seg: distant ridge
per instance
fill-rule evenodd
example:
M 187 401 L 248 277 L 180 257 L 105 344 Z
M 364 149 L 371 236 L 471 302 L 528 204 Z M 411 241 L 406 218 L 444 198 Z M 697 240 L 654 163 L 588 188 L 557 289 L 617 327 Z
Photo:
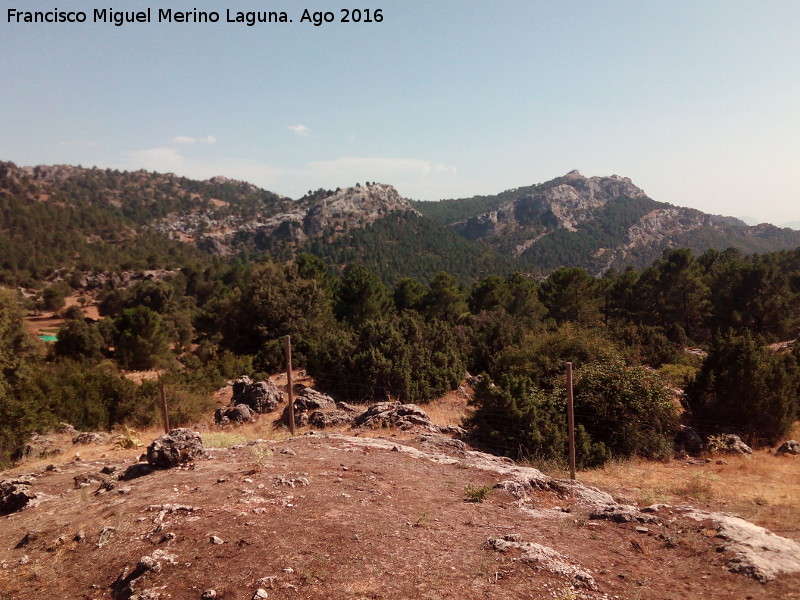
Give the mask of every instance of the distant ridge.
M 388 282 L 407 276 L 426 281 L 442 270 L 449 271 L 465 284 L 490 274 L 508 274 L 516 270 L 540 275 L 560 267 L 581 267 L 599 276 L 610 268 L 645 267 L 670 247 L 687 247 L 699 253 L 711 248 L 735 247 L 747 254 L 800 247 L 800 232 L 765 224 L 750 227 L 738 218 L 712 215 L 655 201 L 625 176 L 583 177 L 577 169 L 545 183 L 511 189 L 495 195 L 434 202 L 410 202 L 389 184 L 369 183 L 333 190 L 318 189 L 296 200 L 221 175 L 202 182 L 174 175 L 141 171 L 129 172 L 64 165 L 19 167 L 10 162 L 0 162 L 0 284 L 47 278 L 55 270 L 85 271 L 162 268 L 179 268 L 187 264 L 204 264 L 213 260 L 258 259 L 266 255 L 287 261 L 300 252 L 312 252 L 337 270 L 352 262 L 364 263 Z

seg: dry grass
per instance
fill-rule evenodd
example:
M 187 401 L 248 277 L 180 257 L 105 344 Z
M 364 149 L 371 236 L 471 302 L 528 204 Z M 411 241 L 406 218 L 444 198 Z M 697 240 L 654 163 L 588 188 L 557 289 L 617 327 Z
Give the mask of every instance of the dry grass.
M 673 504 L 689 503 L 711 509 L 734 513 L 785 536 L 800 540 L 800 457 L 777 456 L 764 449 L 751 456 L 714 456 L 710 462 L 678 460 L 659 462 L 636 459 L 612 462 L 602 469 L 582 472 L 577 476 L 580 481 L 607 490 L 624 501 L 645 505 L 661 502 Z
M 449 425 L 462 426 L 464 418 L 472 414 L 473 409 L 467 405 L 468 398 L 461 392 L 456 390 L 449 392 L 443 396 L 421 407 L 429 416 L 434 423 L 440 426 L 445 426 Z M 467 386 L 462 386 L 470 395 L 472 390 L 467 388 Z

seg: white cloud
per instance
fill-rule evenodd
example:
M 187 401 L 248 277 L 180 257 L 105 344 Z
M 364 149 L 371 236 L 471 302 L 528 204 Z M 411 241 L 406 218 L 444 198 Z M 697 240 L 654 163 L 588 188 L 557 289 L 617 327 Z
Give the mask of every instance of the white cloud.
M 217 141 L 214 136 L 208 135 L 208 136 L 196 138 L 197 137 L 184 136 L 180 136 L 174 137 L 171 141 L 174 143 L 189 145 L 198 143 L 207 144 L 212 144 Z
M 186 164 L 186 160 L 179 152 L 176 148 L 168 147 L 160 147 L 130 152 L 125 154 L 124 169 L 137 170 L 142 169 L 160 172 L 177 172 L 182 170 Z
M 295 125 L 291 125 L 286 128 L 292 131 L 299 136 L 304 137 L 311 135 L 311 131 L 307 126 L 300 124 Z
M 68 147 L 89 148 L 89 149 L 97 147 L 98 143 L 94 141 L 85 139 L 75 139 L 73 140 L 60 142 L 60 146 Z

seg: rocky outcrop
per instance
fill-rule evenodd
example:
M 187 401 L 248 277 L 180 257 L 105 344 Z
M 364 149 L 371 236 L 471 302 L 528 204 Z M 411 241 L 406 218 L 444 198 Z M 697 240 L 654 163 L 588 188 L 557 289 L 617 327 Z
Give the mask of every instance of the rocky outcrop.
M 698 521 L 713 521 L 717 530 L 717 537 L 725 541 L 723 548 L 733 553 L 734 557 L 727 564 L 729 570 L 747 575 L 762 582 L 768 582 L 783 573 L 800 573 L 800 543 L 777 535 L 763 528 L 731 514 L 709 512 L 689 507 L 681 507 L 676 509 L 688 517 Z
M 682 425 L 677 432 L 675 441 L 676 449 L 681 449 L 689 455 L 697 455 L 703 450 L 704 446 L 703 438 L 700 435 L 694 428 Z
M 295 425 L 301 427 L 309 425 L 310 418 L 315 411 L 329 410 L 334 408 L 336 404 L 332 397 L 305 386 L 294 399 L 294 409 Z M 284 409 L 280 422 L 285 425 L 289 425 L 290 420 L 288 404 Z M 317 422 L 326 422 L 321 416 Z
M 233 383 L 233 394 L 231 406 L 243 404 L 255 413 L 263 414 L 276 411 L 280 404 L 284 402 L 284 395 L 273 382 L 269 381 L 254 382 L 247 376 L 242 376 Z
M 105 442 L 106 438 L 103 434 L 95 432 L 81 432 L 72 438 L 72 443 L 76 445 L 97 445 Z
M 707 443 L 707 447 L 710 451 L 715 453 L 736 454 L 753 454 L 753 450 L 748 445 L 744 443 L 738 435 L 732 434 L 722 434 L 709 437 Z
M 63 449 L 59 447 L 57 443 L 52 437 L 35 433 L 29 440 L 22 452 L 23 457 L 34 459 L 51 457 L 63 454 Z
M 24 478 L 19 478 L 15 479 L 0 481 L 0 515 L 7 515 L 18 511 L 24 508 L 35 500 L 37 496 L 30 488 L 32 480 Z
M 399 402 L 384 402 L 370 406 L 367 411 L 358 416 L 353 422 L 353 427 L 369 428 L 376 429 L 394 427 L 403 430 L 409 430 L 416 427 L 439 433 L 439 427 L 435 425 L 425 411 L 414 404 L 403 404 Z
M 491 538 L 487 540 L 487 546 L 493 550 L 504 553 L 514 550 L 520 552 L 519 561 L 548 572 L 572 578 L 576 585 L 597 591 L 597 584 L 589 571 L 569 562 L 563 555 L 551 548 L 532 542 L 526 542 L 512 534 L 497 538 Z
M 800 455 L 800 443 L 796 440 L 788 440 L 783 443 L 776 451 L 776 455 Z
M 454 223 L 450 227 L 459 234 L 474 240 L 488 238 L 514 232 L 516 237 L 522 237 L 519 232 L 530 231 L 531 238 L 542 236 L 545 231 L 561 228 L 574 232 L 579 224 L 592 218 L 595 210 L 603 206 L 611 199 L 622 197 L 635 199 L 647 197 L 644 191 L 634 185 L 630 179 L 618 176 L 585 178 L 576 170 L 553 182 L 539 186 L 526 193 L 521 190 L 519 196 L 502 204 L 497 210 Z M 520 254 L 531 245 L 522 243 L 516 253 Z
M 219 426 L 224 427 L 231 425 L 238 425 L 254 421 L 253 411 L 245 404 L 238 404 L 234 406 L 221 407 L 216 410 L 214 414 L 215 423 Z
M 308 419 L 309 425 L 318 429 L 348 425 L 352 423 L 355 417 L 354 413 L 344 410 L 335 410 L 327 411 L 317 410 Z
M 147 450 L 147 462 L 157 468 L 172 468 L 184 463 L 189 462 L 202 455 L 203 449 L 202 439 L 198 433 L 187 428 L 174 429 L 154 440 Z
M 198 247 L 222 255 L 230 254 L 236 244 L 249 243 L 259 246 L 265 239 L 278 240 L 293 245 L 299 245 L 308 240 L 324 236 L 336 236 L 354 228 L 363 228 L 394 212 L 415 212 L 408 201 L 400 196 L 394 186 L 372 183 L 332 191 L 320 190 L 311 193 L 297 201 L 282 198 L 279 208 L 252 215 L 231 214 L 217 215 L 206 212 L 193 211 L 170 215 L 153 224 L 153 229 L 179 240 L 193 241 Z M 223 178 L 215 178 L 210 182 L 222 184 L 231 184 Z

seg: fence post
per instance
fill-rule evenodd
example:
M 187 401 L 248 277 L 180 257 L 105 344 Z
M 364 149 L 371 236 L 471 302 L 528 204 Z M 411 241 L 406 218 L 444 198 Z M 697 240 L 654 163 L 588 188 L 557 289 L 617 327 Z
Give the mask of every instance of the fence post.
M 287 387 L 289 407 L 289 427 L 291 435 L 295 435 L 295 418 L 293 398 L 292 366 L 291 343 L 290 334 L 285 336 L 285 341 L 287 372 Z
M 166 392 L 165 388 L 165 384 L 161 381 L 160 387 L 160 391 L 162 412 L 163 422 L 165 433 L 169 433 L 170 429 L 168 413 L 168 408 Z
M 574 404 L 573 401 L 573 388 L 572 363 L 567 361 L 567 403 L 568 421 L 569 455 L 570 477 L 574 481 L 576 478 L 576 465 L 575 442 Z

